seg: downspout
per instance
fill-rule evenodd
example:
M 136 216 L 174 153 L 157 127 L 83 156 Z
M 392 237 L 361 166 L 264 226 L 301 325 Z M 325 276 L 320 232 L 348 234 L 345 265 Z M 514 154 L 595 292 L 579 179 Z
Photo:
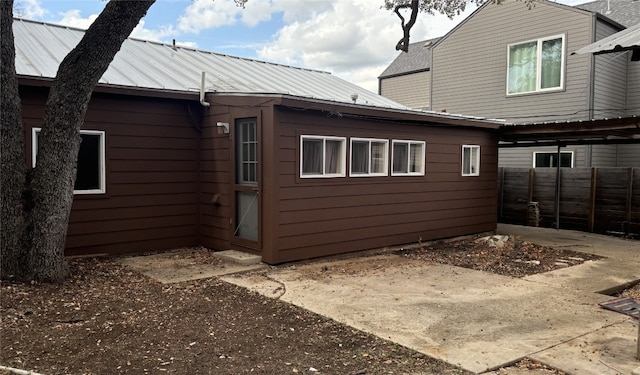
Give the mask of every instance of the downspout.
M 201 164 L 202 156 L 201 141 L 201 137 L 198 142 L 198 179 L 197 192 L 198 198 L 200 201 L 202 194 L 202 173 Z M 202 217 L 201 202 L 197 206 L 197 239 L 198 245 L 202 245 Z M 205 78 L 206 74 L 203 70 L 201 75 L 200 94 L 200 103 L 204 108 L 210 107 L 210 103 L 205 101 Z
M 206 75 L 205 71 L 202 71 L 201 79 L 200 92 L 200 104 L 204 106 L 205 107 L 210 107 L 210 103 L 206 102 L 205 99 L 205 75 Z

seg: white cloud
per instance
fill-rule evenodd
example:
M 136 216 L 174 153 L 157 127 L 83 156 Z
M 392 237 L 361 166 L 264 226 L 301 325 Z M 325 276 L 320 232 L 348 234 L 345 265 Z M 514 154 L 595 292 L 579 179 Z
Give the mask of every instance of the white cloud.
M 238 15 L 243 10 L 231 0 L 211 1 L 213 0 L 194 0 L 185 10 L 184 14 L 178 18 L 178 31 L 184 32 L 197 33 L 205 29 L 228 25 L 232 25 L 236 24 Z
M 85 18 L 81 16 L 80 10 L 68 10 L 62 14 L 62 19 L 57 22 L 67 26 L 86 29 L 93 23 L 98 16 L 98 14 L 92 14 Z
M 175 35 L 175 29 L 171 26 L 165 26 L 154 30 L 145 28 L 145 21 L 143 18 L 134 29 L 131 34 L 131 36 L 136 38 L 153 41 L 162 41 L 169 36 Z
M 312 17 L 293 21 L 279 30 L 272 41 L 258 51 L 258 57 L 271 61 L 330 71 L 343 78 L 363 86 L 372 91 L 377 92 L 377 77 L 398 54 L 395 50 L 395 45 L 402 36 L 402 31 L 399 18 L 393 13 L 380 8 L 381 2 L 368 0 L 352 0 L 331 2 L 331 7 L 321 12 L 311 13 Z M 444 35 L 460 20 L 473 11 L 468 9 L 453 21 L 442 15 L 433 16 L 421 13 L 411 32 L 411 42 Z
M 30 19 L 39 19 L 43 17 L 48 13 L 47 10 L 42 7 L 41 3 L 37 0 L 19 0 L 14 3 L 15 12 L 14 10 L 15 16 Z

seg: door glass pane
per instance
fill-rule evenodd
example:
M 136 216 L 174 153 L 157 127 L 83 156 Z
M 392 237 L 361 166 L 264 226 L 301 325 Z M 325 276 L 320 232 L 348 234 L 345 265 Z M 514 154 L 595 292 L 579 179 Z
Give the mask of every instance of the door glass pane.
M 234 235 L 248 240 L 257 241 L 258 239 L 258 201 L 257 192 L 236 191 L 236 227 Z
M 244 120 L 236 125 L 236 173 L 236 181 L 238 184 L 251 185 L 257 185 L 257 170 L 258 166 L 257 143 L 257 128 L 255 120 Z

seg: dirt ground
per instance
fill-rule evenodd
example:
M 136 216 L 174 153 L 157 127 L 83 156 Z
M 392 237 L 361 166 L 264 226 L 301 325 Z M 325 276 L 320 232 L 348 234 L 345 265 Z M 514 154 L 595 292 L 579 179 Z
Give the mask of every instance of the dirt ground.
M 250 373 L 267 374 L 303 373 L 346 374 L 466 374 L 466 372 L 406 348 L 364 333 L 281 301 L 264 297 L 213 278 L 195 281 L 164 285 L 135 272 L 111 258 L 83 258 L 70 260 L 71 276 L 61 285 L 1 282 L 0 365 L 49 374 L 115 374 L 119 373 L 232 374 Z M 401 255 L 420 260 L 445 263 L 518 277 L 580 263 L 594 257 L 587 254 L 552 249 L 511 239 L 499 250 L 484 242 L 472 240 L 421 244 L 413 249 L 398 251 Z M 541 364 L 525 360 L 511 367 L 515 371 L 536 374 L 563 374 Z M 198 263 L 221 262 L 205 249 L 196 248 L 174 255 Z M 636 286 L 624 295 L 640 299 L 640 286 Z

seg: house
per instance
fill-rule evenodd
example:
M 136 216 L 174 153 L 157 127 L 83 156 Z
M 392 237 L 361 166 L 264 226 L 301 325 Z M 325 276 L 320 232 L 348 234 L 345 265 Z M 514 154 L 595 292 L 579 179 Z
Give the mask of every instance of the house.
M 572 52 L 621 30 L 639 20 L 640 2 L 628 0 L 595 1 L 584 6 L 572 7 L 548 1 L 537 1 L 531 10 L 522 2 L 509 0 L 499 4 L 488 1 L 452 30 L 436 42 L 419 48 L 430 50 L 430 57 L 428 78 L 411 79 L 418 74 L 408 68 L 404 73 L 396 71 L 392 76 L 385 73 L 379 77 L 381 94 L 409 106 L 412 102 L 393 93 L 400 89 L 389 90 L 402 80 L 405 92 L 427 91 L 428 102 L 420 103 L 419 107 L 435 111 L 502 119 L 512 124 L 551 123 L 640 115 L 640 86 L 635 83 L 640 75 L 640 63 L 632 61 L 630 51 L 607 55 L 571 55 Z M 576 145 L 562 149 L 560 163 L 563 167 L 620 166 L 640 166 L 640 145 L 635 144 L 619 145 Z M 556 165 L 556 149 L 552 147 L 500 149 L 499 164 L 506 167 L 547 167 Z M 598 12 L 606 3 L 610 4 L 607 16 Z M 429 81 L 428 86 L 422 86 L 421 81 Z M 420 88 L 410 86 L 414 81 Z M 397 64 L 398 57 L 389 68 Z
M 200 244 L 216 250 L 236 249 L 256 253 L 270 264 L 433 239 L 490 231 L 496 228 L 498 123 L 461 116 L 418 112 L 326 73 L 129 38 L 125 43 L 94 91 L 81 132 L 83 138 L 78 163 L 78 176 L 66 243 L 66 254 L 135 253 Z M 37 161 L 37 139 L 49 87 L 60 61 L 83 35 L 83 30 L 18 19 L 14 23 L 20 92 L 22 100 L 28 166 Z

